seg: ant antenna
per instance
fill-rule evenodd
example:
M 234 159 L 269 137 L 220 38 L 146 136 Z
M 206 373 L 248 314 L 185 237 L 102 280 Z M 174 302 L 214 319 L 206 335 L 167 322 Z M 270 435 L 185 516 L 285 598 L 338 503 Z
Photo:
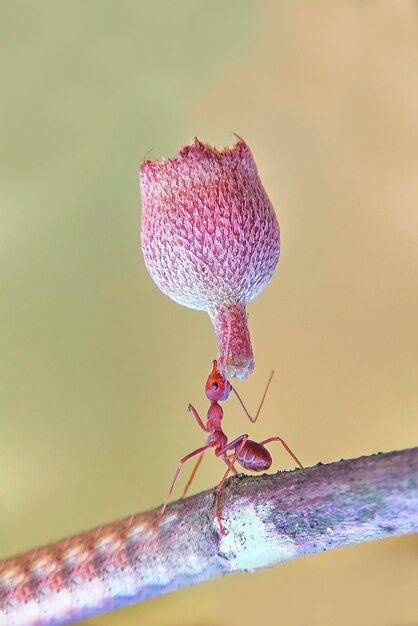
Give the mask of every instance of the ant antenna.
M 268 390 L 275 372 L 272 370 L 270 375 L 262 397 L 259 407 L 254 418 L 250 415 L 241 398 L 235 388 L 231 385 L 232 390 L 240 403 L 247 416 L 252 423 L 256 422 L 258 418 L 265 400 Z

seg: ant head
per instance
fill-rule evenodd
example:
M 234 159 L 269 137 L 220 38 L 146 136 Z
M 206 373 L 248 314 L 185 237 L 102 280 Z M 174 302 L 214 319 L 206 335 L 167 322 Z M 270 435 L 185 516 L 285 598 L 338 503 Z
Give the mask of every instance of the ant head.
M 229 396 L 231 392 L 232 388 L 228 380 L 223 377 L 218 368 L 217 362 L 215 359 L 213 362 L 213 368 L 207 380 L 205 388 L 205 392 L 207 397 L 210 401 L 222 401 L 226 400 Z

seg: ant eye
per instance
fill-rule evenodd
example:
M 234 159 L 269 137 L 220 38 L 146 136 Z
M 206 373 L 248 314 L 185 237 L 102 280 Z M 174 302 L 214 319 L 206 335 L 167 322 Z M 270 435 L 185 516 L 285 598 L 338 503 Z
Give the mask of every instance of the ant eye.
M 217 390 L 219 386 L 218 383 L 213 383 L 212 388 L 212 389 Z

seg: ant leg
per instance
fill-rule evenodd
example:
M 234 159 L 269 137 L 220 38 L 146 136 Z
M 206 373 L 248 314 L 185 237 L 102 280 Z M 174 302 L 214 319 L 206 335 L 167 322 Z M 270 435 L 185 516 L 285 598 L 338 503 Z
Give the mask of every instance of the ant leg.
M 184 498 L 193 480 L 201 462 L 203 457 L 203 453 L 197 461 L 190 477 L 182 494 L 181 498 Z M 195 408 L 192 404 L 188 404 L 188 412 L 192 412 L 199 427 L 205 432 L 210 432 L 204 424 Z
M 154 530 L 158 525 L 164 513 L 169 499 L 172 493 L 175 483 L 183 465 L 186 461 L 196 455 L 201 454 L 207 451 L 211 447 L 208 445 L 203 446 L 190 453 L 184 457 L 180 460 L 178 466 L 174 475 L 164 503 L 162 506 L 161 510 L 156 519 L 153 523 Z
M 232 390 L 239 401 L 244 411 L 251 422 L 254 423 L 257 421 L 263 405 L 274 374 L 274 370 L 272 370 L 268 380 L 258 409 L 254 418 L 250 415 L 241 398 L 235 388 L 231 384 Z
M 182 494 L 181 498 L 185 497 L 190 486 L 191 485 L 197 471 L 203 458 L 203 452 L 198 459 L 187 483 Z
M 143 492 L 143 488 L 136 504 L 133 512 L 130 517 L 128 521 L 127 528 L 121 532 L 121 538 L 122 538 L 126 537 L 127 533 L 132 526 L 134 518 L 137 513 L 142 497 L 143 493 Z
M 234 454 L 227 456 L 226 454 L 221 458 L 223 458 L 226 464 L 230 467 L 233 474 L 237 476 L 238 472 L 232 465 L 231 459 L 234 457 Z
M 190 403 L 188 406 L 188 411 L 193 413 L 194 416 L 199 427 L 205 432 L 209 432 L 209 431 L 206 426 L 205 426 L 198 413 L 194 406 Z
M 216 492 L 216 515 L 220 528 L 220 533 L 225 536 L 225 532 L 222 523 L 220 513 L 220 495 L 227 477 L 230 472 L 234 470 L 234 465 L 238 458 L 248 439 L 248 435 L 244 434 L 234 440 L 219 450 L 216 454 L 216 456 L 225 456 L 225 452 L 235 447 L 235 453 L 232 461 L 228 461 L 228 467 L 222 479 L 218 485 Z
M 304 467 L 296 456 L 292 451 L 290 448 L 282 438 L 278 437 L 272 437 L 267 439 L 260 442 L 259 441 L 260 445 L 264 445 L 271 442 L 276 441 L 278 441 L 282 444 L 285 449 L 301 469 L 304 469 Z
M 249 438 L 248 434 L 243 434 L 225 445 L 225 446 L 219 449 L 215 452 L 216 457 L 224 456 L 226 452 L 232 449 L 235 449 L 235 451 L 231 456 L 231 458 L 236 457 L 238 458 L 238 454 L 236 453 L 236 449 L 238 445 L 240 445 L 243 440 L 247 441 L 248 437 Z M 237 459 L 232 463 L 235 464 L 236 460 Z

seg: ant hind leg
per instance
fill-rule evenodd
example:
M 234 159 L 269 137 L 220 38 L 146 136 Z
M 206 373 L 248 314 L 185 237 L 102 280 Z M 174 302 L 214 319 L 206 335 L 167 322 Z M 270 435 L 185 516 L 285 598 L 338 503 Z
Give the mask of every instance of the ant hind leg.
M 296 463 L 301 469 L 304 469 L 304 467 L 296 456 L 292 451 L 290 448 L 282 438 L 275 436 L 277 437 L 271 437 L 260 442 L 259 441 L 260 445 L 264 445 L 271 442 L 275 441 L 279 441 L 283 446 L 288 453 L 293 459 Z
M 216 453 L 216 456 L 222 456 L 224 459 L 227 458 L 228 467 L 222 479 L 218 485 L 216 491 L 216 516 L 220 529 L 220 534 L 225 535 L 220 513 L 220 495 L 229 473 L 235 469 L 234 466 L 237 461 L 240 454 L 246 444 L 248 439 L 248 435 L 244 434 L 229 443 Z M 234 448 L 233 460 L 232 461 L 227 457 L 226 452 Z

